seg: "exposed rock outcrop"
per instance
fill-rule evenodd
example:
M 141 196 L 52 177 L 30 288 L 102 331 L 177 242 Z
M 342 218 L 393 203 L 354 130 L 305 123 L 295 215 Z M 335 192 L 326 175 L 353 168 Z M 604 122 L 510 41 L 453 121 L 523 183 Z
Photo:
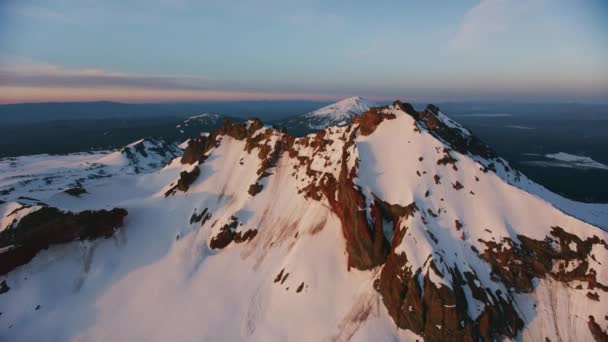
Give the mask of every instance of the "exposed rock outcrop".
M 74 187 L 64 190 L 65 193 L 72 196 L 76 197 L 80 197 L 83 194 L 87 193 L 86 189 L 80 185 L 75 187 Z
M 377 108 L 371 108 L 366 112 L 361 115 L 358 115 L 353 118 L 353 124 L 358 124 L 358 128 L 360 131 L 361 135 L 367 136 L 374 132 L 377 127 L 382 121 L 386 119 L 390 120 L 395 118 L 395 115 L 391 113 L 382 113 L 381 110 L 388 107 L 379 107 Z
M 6 282 L 6 280 L 2 280 L 4 281 L 0 282 L 0 294 L 2 294 L 7 292 L 11 289 L 10 288 Z
M 608 333 L 604 330 L 601 327 L 595 320 L 595 316 L 589 316 L 588 326 L 591 333 L 594 338 L 597 342 L 608 342 Z
M 238 218 L 232 216 L 229 222 L 223 225 L 218 234 L 211 238 L 210 243 L 210 247 L 213 249 L 221 249 L 226 247 L 232 242 L 238 243 L 242 243 L 250 240 L 254 238 L 257 234 L 257 230 L 253 229 L 248 230 L 244 231 L 237 231 L 239 224 Z
M 374 222 L 370 222 L 365 211 L 359 210 L 366 207 L 365 197 L 360 190 L 354 183 L 353 179 L 356 174 L 356 167 L 348 169 L 347 162 L 353 152 L 354 141 L 356 130 L 344 133 L 345 144 L 342 150 L 339 178 L 337 179 L 330 173 L 323 174 L 319 185 L 312 183 L 306 188 L 305 196 L 319 200 L 321 194 L 327 199 L 333 211 L 340 219 L 342 223 L 342 229 L 347 245 L 349 267 L 360 269 L 368 269 L 383 264 L 388 252 L 388 243 L 382 231 L 382 222 L 373 217 Z M 369 120 L 373 125 L 376 120 Z
M 453 149 L 463 154 L 470 154 L 480 156 L 487 159 L 492 159 L 497 158 L 497 155 L 490 147 L 475 136 L 460 128 L 452 127 L 447 125 L 443 118 L 440 118 L 440 112 L 437 106 L 430 104 L 421 112 L 416 111 L 411 104 L 403 103 L 397 100 L 394 104 L 400 107 L 405 112 L 413 117 L 416 121 L 424 126 L 429 132 L 448 144 Z
M 523 327 L 524 323 L 513 306 L 512 300 L 504 297 L 501 293 L 491 293 L 480 287 L 476 275 L 470 272 L 461 273 L 457 267 L 448 267 L 452 281 L 450 287 L 431 281 L 430 272 L 444 278 L 432 259 L 426 275 L 419 269 L 411 271 L 405 253 L 396 253 L 394 249 L 388 257 L 376 286 L 389 313 L 397 325 L 403 329 L 409 329 L 431 341 L 473 341 L 482 340 L 487 341 L 499 339 L 503 336 L 514 338 Z M 468 315 L 467 306 L 474 304 L 467 302 L 465 291 L 467 287 L 472 291 L 473 297 L 485 305 L 482 313 L 474 319 Z M 393 246 L 400 245 L 402 235 L 396 235 Z
M 575 280 L 587 283 L 589 289 L 597 289 L 608 292 L 608 286 L 597 281 L 597 272 L 589 266 L 588 258 L 594 245 L 599 245 L 608 250 L 607 243 L 596 236 L 583 240 L 576 236 L 567 232 L 559 226 L 553 226 L 549 235 L 542 241 L 532 239 L 522 235 L 517 235 L 520 243 L 506 238 L 499 243 L 492 241 L 484 241 L 488 248 L 481 254 L 482 258 L 492 265 L 493 274 L 499 278 L 502 282 L 520 292 L 531 292 L 534 288 L 533 282 L 534 278 L 545 278 L 549 276 L 559 281 L 568 282 Z M 566 267 L 570 264 L 576 267 Z
M 199 162 L 204 159 L 205 154 L 210 148 L 209 141 L 210 140 L 203 136 L 200 136 L 193 139 L 188 140 L 188 143 L 181 158 L 181 164 L 194 164 L 195 162 Z
M 84 211 L 77 213 L 67 212 L 51 207 L 44 207 L 23 217 L 15 228 L 0 232 L 0 249 L 5 249 L 0 255 L 0 275 L 5 274 L 13 269 L 30 261 L 39 251 L 47 248 L 52 245 L 66 243 L 75 240 L 90 240 L 109 237 L 123 224 L 123 220 L 127 215 L 127 210 L 118 208 L 110 210 Z
M 173 194 L 178 190 L 184 192 L 186 192 L 198 177 L 200 174 L 200 169 L 197 165 L 190 171 L 181 171 L 180 176 L 175 185 L 170 188 L 165 192 L 165 197 L 169 196 Z

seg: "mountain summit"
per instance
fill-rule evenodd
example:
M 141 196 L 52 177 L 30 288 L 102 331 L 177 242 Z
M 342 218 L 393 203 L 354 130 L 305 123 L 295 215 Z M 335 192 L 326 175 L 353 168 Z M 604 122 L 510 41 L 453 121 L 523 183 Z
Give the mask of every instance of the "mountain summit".
M 358 96 L 347 98 L 317 110 L 301 115 L 307 118 L 323 118 L 328 120 L 329 125 L 337 124 L 343 121 L 352 119 L 355 115 L 364 113 L 371 107 L 375 105 L 375 104 Z
M 586 205 L 557 200 L 510 166 L 489 147 L 432 105 L 419 112 L 407 103 L 396 102 L 388 106 L 371 108 L 344 127 L 331 126 L 301 139 L 265 126 L 258 120 L 236 123 L 225 122 L 215 132 L 190 140 L 182 155 L 157 172 L 90 180 L 86 196 L 51 196 L 32 206 L 10 198 L 0 209 L 6 226 L 0 234 L 0 312 L 0 340 L 196 340 L 227 341 L 322 340 L 343 341 L 398 340 L 454 341 L 529 340 L 606 341 L 608 326 L 608 243 L 606 207 L 585 216 Z
M 359 96 L 347 98 L 316 110 L 277 122 L 277 124 L 284 127 L 289 131 L 293 131 L 297 133 L 305 133 L 331 126 L 344 126 L 348 124 L 354 116 L 365 112 L 376 104 Z
M 220 114 L 214 113 L 205 113 L 191 116 L 177 124 L 176 127 L 180 133 L 189 136 L 194 136 L 202 132 L 208 132 L 217 128 L 220 124 L 222 120 L 226 119 L 226 117 Z

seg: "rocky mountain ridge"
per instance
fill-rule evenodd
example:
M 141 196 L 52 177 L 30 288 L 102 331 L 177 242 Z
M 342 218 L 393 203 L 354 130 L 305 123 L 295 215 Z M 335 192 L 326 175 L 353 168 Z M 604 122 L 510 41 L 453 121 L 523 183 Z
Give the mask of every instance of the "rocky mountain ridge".
M 0 310 L 11 328 L 4 336 L 15 338 L 49 333 L 50 321 L 58 325 L 57 336 L 88 339 L 133 338 L 152 340 L 174 337 L 234 340 L 302 339 L 343 340 L 395 339 L 454 340 L 605 340 L 607 328 L 605 304 L 608 299 L 608 271 L 603 261 L 608 259 L 607 232 L 563 212 L 583 212 L 566 202 L 554 203 L 544 199 L 544 193 L 476 137 L 431 105 L 419 113 L 408 103 L 396 102 L 388 106 L 372 108 L 342 127 L 331 126 L 301 139 L 264 126 L 258 119 L 240 123 L 224 122 L 218 130 L 189 141 L 182 156 L 174 159 L 157 173 L 139 174 L 88 187 L 87 200 L 50 198 L 48 205 L 71 213 L 113 207 L 130 212 L 113 238 L 118 246 L 99 240 L 84 273 L 74 263 L 75 251 L 68 246 L 54 246 L 6 275 L 5 284 L 11 289 L 0 296 Z M 18 299 L 35 291 L 50 293 L 40 288 L 45 280 L 67 284 L 79 278 L 77 292 L 54 289 L 54 300 L 45 299 L 46 314 L 26 310 Z M 92 323 L 70 324 L 54 321 L 50 313 L 69 312 L 87 314 L 93 311 L 96 318 Z M 181 312 L 169 323 L 153 329 L 167 308 Z M 136 314 L 133 308 L 147 312 L 137 318 L 145 327 L 128 323 Z M 605 229 L 608 223 L 602 215 L 589 219 Z M 138 260 L 151 253 L 156 256 L 150 261 L 135 262 L 125 256 Z M 43 260 L 58 253 L 63 256 L 49 264 Z M 55 273 L 60 266 L 65 277 L 58 279 Z M 220 329 L 227 324 L 236 325 L 238 329 Z M 103 303 L 91 310 L 90 302 Z M 98 281 L 113 286 L 99 288 Z M 31 279 L 26 287 L 23 276 Z

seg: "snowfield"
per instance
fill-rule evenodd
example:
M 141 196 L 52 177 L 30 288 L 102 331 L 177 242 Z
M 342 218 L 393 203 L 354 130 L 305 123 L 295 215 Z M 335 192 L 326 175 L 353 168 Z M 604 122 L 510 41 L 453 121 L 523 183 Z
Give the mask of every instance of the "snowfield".
M 122 226 L 111 237 L 53 245 L 41 251 L 30 261 L 0 276 L 9 289 L 0 295 L 0 340 L 11 341 L 279 341 L 310 341 L 457 340 L 464 336 L 507 338 L 513 340 L 592 341 L 608 330 L 608 244 L 608 205 L 578 203 L 555 195 L 509 167 L 506 161 L 461 150 L 447 140 L 455 134 L 470 143 L 470 132 L 440 112 L 410 113 L 406 106 L 396 103 L 356 118 L 352 124 L 325 128 L 322 132 L 297 139 L 254 122 L 224 125 L 220 130 L 182 145 L 186 154 L 198 156 L 186 164 L 178 147 L 158 142 L 139 141 L 120 151 L 60 156 L 41 155 L 0 160 L 1 233 L 18 229 L 20 220 L 46 205 L 72 212 L 118 208 L 129 211 Z M 526 253 L 535 253 L 537 263 L 516 274 L 510 271 L 519 264 L 532 265 Z M 345 121 L 345 111 L 334 105 L 331 120 Z M 63 192 L 75 186 L 87 191 L 76 196 Z M 372 260 L 367 268 L 356 260 Z M 494 322 L 485 328 L 484 318 Z

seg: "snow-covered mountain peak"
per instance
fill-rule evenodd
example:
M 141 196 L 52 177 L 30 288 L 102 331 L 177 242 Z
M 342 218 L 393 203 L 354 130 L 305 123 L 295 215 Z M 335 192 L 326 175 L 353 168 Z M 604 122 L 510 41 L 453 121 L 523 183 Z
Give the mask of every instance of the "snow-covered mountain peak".
M 331 126 L 299 138 L 265 126 L 258 120 L 223 124 L 215 131 L 188 141 L 184 154 L 158 172 L 95 180 L 83 197 L 51 197 L 47 207 L 15 217 L 16 204 L 0 208 L 6 233 L 0 233 L 0 250 L 6 247 L 11 254 L 0 253 L 4 285 L 0 285 L 0 339 L 13 340 L 50 338 L 57 340 L 314 340 L 355 341 L 378 340 L 601 340 L 607 335 L 606 304 L 608 300 L 608 233 L 569 214 L 588 207 L 601 227 L 608 227 L 606 207 L 556 201 L 514 170 L 483 143 L 432 105 L 419 112 L 405 102 L 387 106 L 370 108 L 344 126 Z M 69 229 L 58 239 L 43 233 L 45 226 L 57 231 L 65 225 Z
M 216 129 L 221 123 L 225 118 L 222 114 L 214 113 L 204 113 L 191 116 L 177 124 L 176 127 L 179 132 L 187 136 L 191 136 L 201 131 L 207 132 Z
M 287 131 L 297 135 L 301 135 L 301 133 L 308 133 L 331 126 L 344 126 L 348 125 L 354 116 L 365 112 L 376 104 L 359 96 L 347 98 L 316 110 L 279 121 L 276 124 L 287 129 Z
M 223 116 L 219 114 L 215 113 L 202 113 L 204 114 L 194 115 L 189 117 L 185 120 L 182 122 L 187 123 L 194 121 L 199 121 L 204 120 L 215 121 L 219 120 L 224 117 Z
M 354 115 L 363 113 L 376 104 L 373 103 L 358 96 L 350 97 L 303 115 L 306 117 L 325 118 L 332 122 L 352 119 Z

